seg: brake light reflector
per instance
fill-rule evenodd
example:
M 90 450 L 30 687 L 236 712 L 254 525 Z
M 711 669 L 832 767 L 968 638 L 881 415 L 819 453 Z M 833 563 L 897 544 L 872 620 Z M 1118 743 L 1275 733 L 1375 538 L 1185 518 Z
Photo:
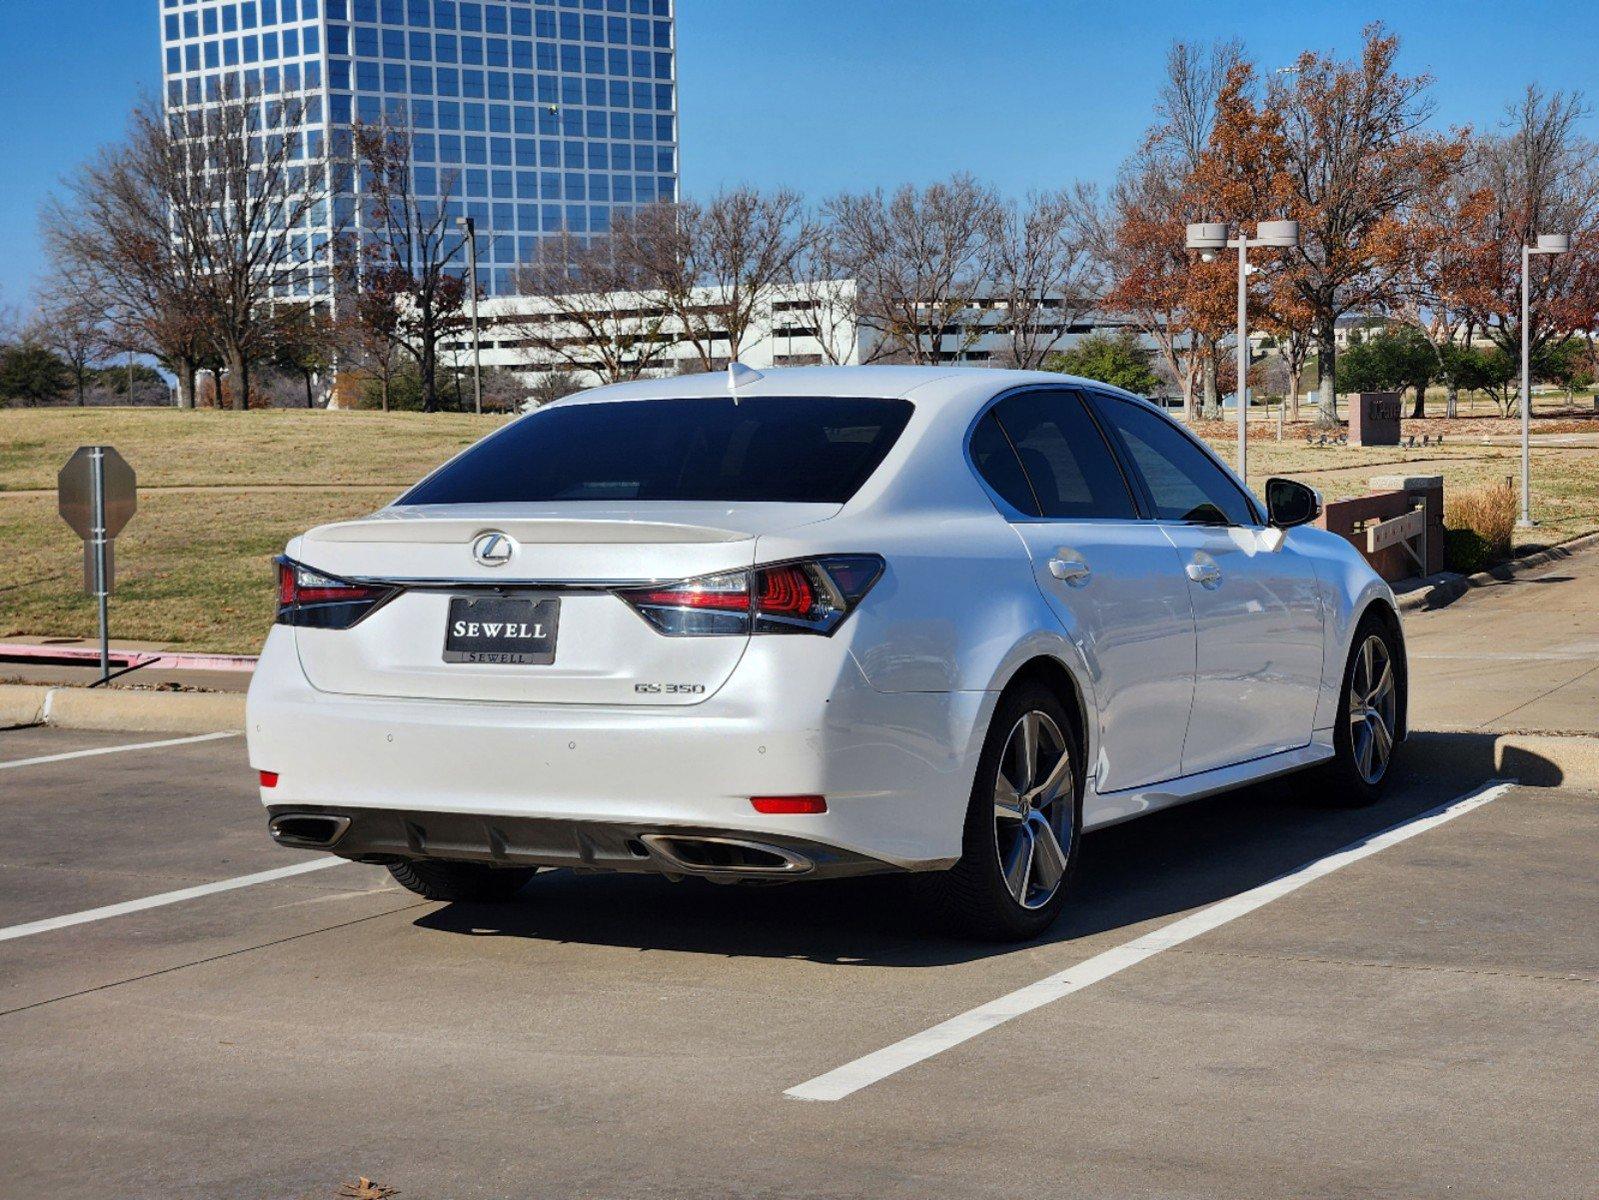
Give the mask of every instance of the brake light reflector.
M 752 805 L 757 812 L 766 815 L 794 815 L 821 814 L 827 812 L 827 803 L 825 797 L 818 795 L 796 795 L 792 796 L 764 796 L 751 798 Z
M 261 788 L 275 788 L 279 780 L 279 773 L 262 769 L 259 773 L 259 780 Z
M 790 561 L 643 588 L 618 590 L 616 594 L 665 635 L 674 636 L 743 635 L 753 633 L 799 633 L 830 634 L 849 615 L 884 571 L 884 561 L 876 555 L 842 555 Z

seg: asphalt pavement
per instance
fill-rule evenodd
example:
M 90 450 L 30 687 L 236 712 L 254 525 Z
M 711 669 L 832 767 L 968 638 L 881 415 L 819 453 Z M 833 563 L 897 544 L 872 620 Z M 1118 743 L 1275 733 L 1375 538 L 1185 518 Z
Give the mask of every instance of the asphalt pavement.
M 0 739 L 0 1197 L 324 1197 L 363 1174 L 414 1200 L 450 1197 L 1587 1196 L 1599 1191 L 1599 1044 L 1598 797 L 1570 787 L 1488 786 L 1478 756 L 1420 757 L 1380 806 L 1355 813 L 1318 807 L 1302 780 L 1288 779 L 1089 835 L 1075 905 L 1044 941 L 1016 948 L 953 941 L 927 920 L 914 890 L 891 878 L 754 888 L 561 873 L 539 876 L 512 906 L 436 905 L 395 888 L 382 870 L 283 850 L 269 842 L 240 737 L 176 740 L 29 728 Z M 790 1094 L 862 1060 L 891 1066 L 837 1100 L 796 1099 Z M 97 910 L 131 900 L 152 906 L 105 916 Z

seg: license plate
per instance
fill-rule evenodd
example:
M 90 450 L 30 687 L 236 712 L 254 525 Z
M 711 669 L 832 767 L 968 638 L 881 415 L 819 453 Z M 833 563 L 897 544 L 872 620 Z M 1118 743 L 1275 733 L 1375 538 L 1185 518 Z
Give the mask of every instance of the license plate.
M 443 654 L 443 661 L 460 663 L 527 665 L 548 665 L 554 663 L 560 600 L 554 598 L 542 599 L 495 597 L 474 598 L 452 597 L 450 603 Z

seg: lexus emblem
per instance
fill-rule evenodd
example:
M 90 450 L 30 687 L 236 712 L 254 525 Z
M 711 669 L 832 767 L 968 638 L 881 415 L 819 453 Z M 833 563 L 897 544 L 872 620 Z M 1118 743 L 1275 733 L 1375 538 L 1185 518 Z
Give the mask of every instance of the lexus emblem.
M 477 562 L 484 566 L 491 567 L 503 566 L 513 558 L 517 545 L 508 535 L 498 531 L 492 531 L 480 535 L 473 544 L 473 554 Z

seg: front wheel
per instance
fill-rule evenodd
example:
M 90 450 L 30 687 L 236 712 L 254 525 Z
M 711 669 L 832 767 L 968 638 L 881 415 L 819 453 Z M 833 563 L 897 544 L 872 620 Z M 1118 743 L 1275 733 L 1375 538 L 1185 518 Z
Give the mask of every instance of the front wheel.
M 1339 806 L 1358 807 L 1376 802 L 1383 794 L 1396 757 L 1401 696 L 1396 638 L 1380 620 L 1368 616 L 1358 627 L 1344 675 L 1334 739 L 1336 755 L 1326 767 L 1326 800 Z
M 1059 916 L 1075 869 L 1081 830 L 1081 810 L 1076 771 L 1078 752 L 1071 722 L 1057 696 L 1042 686 L 1027 686 L 1001 699 L 980 757 L 964 830 L 962 859 L 944 876 L 944 899 L 950 918 L 963 932 L 987 940 L 1024 940 L 1040 936 Z
M 536 873 L 537 868 L 496 867 L 476 863 L 418 859 L 405 859 L 389 864 L 388 868 L 395 880 L 408 890 L 432 900 L 447 901 L 502 902 L 512 899 Z

